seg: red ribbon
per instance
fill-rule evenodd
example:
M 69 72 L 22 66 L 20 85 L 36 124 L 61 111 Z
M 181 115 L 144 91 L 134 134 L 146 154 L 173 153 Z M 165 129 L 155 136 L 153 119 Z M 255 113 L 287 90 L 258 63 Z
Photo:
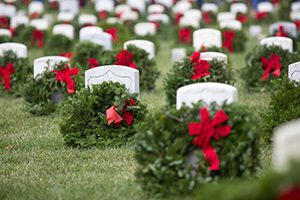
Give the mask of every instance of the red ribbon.
M 193 140 L 193 144 L 202 150 L 204 154 L 206 159 L 210 164 L 210 170 L 213 171 L 220 170 L 219 159 L 216 152 L 211 143 L 212 138 L 219 141 L 220 137 L 224 138 L 230 135 L 231 130 L 231 126 L 227 125 L 223 126 L 223 125 L 228 119 L 227 114 L 221 109 L 218 111 L 212 120 L 210 120 L 210 115 L 205 106 L 200 111 L 201 122 L 191 122 L 189 125 L 189 135 L 197 137 Z
M 300 28 L 300 20 L 295 20 L 294 22 L 297 27 L 298 31 Z
M 39 13 L 35 12 L 31 14 L 30 17 L 31 19 L 35 19 L 40 17 L 41 15 L 41 13 Z
M 212 22 L 211 12 L 209 11 L 207 12 L 203 12 L 202 17 L 203 15 L 203 20 L 205 24 L 211 24 Z
M 124 119 L 126 122 L 129 126 L 132 124 L 134 117 L 131 113 L 127 111 L 128 106 L 135 106 L 136 104 L 136 103 L 131 97 L 130 100 L 125 102 L 123 108 L 122 114 L 120 116 L 117 112 L 117 107 L 114 105 L 108 109 L 106 110 L 106 114 L 108 125 L 114 123 L 114 126 L 117 127 L 118 127 Z
M 118 29 L 116 28 L 109 28 L 111 29 L 106 29 L 105 32 L 111 35 L 113 39 L 114 42 L 117 43 L 118 43 Z
M 99 19 L 103 19 L 102 20 L 107 18 L 108 16 L 108 12 L 106 11 L 100 11 L 98 14 Z
M 67 89 L 69 94 L 74 94 L 75 92 L 75 85 L 74 81 L 71 76 L 72 76 L 76 77 L 79 72 L 78 68 L 75 68 L 71 69 L 66 63 L 66 69 L 60 70 L 53 70 L 53 72 L 56 76 L 56 79 L 57 81 L 65 83 L 67 85 Z
M 121 51 L 121 52 L 117 54 L 117 61 L 113 64 L 127 66 L 132 68 L 137 69 L 137 68 L 136 64 L 132 61 L 133 57 L 133 54 L 128 51 L 124 50 Z
M 189 44 L 191 44 L 191 36 L 192 32 L 190 28 L 186 27 L 187 28 L 180 28 L 179 31 L 179 37 L 180 43 L 185 43 L 185 42 Z
M 90 69 L 100 66 L 100 65 L 99 61 L 95 58 L 90 58 L 88 59 L 89 69 Z
M 278 33 L 277 31 L 276 36 L 287 37 L 289 36 L 287 34 L 284 30 L 284 29 L 283 25 L 280 25 L 279 28 Z
M 265 71 L 262 77 L 262 80 L 267 80 L 269 75 L 271 72 L 271 70 L 275 70 L 274 71 L 272 74 L 277 77 L 281 76 L 280 75 L 280 71 L 282 67 L 281 62 L 281 57 L 276 55 L 272 53 L 270 57 L 270 59 L 264 58 L 266 57 L 261 57 L 261 60 L 262 66 L 265 70 Z
M 175 16 L 175 25 L 179 25 L 180 20 L 183 16 L 183 14 L 181 13 L 176 13 Z
M 202 78 L 208 75 L 210 75 L 209 68 L 210 70 L 210 65 L 208 61 L 204 60 L 200 60 L 200 52 L 194 52 L 192 56 L 190 58 L 191 61 L 193 66 L 194 66 L 194 71 L 192 76 L 192 80 L 199 80 L 197 79 Z
M 268 12 L 257 12 L 256 15 L 256 19 L 259 20 L 263 20 L 268 17 Z
M 235 51 L 234 50 L 234 47 L 233 42 L 235 38 L 235 32 L 230 30 L 225 30 L 223 33 L 224 40 L 223 43 L 223 48 L 225 48 L 229 50 L 231 52 Z
M 53 1 L 51 2 L 50 3 L 50 8 L 54 10 L 58 9 L 58 2 L 57 1 Z
M 298 186 L 294 186 L 290 188 L 279 195 L 278 200 L 300 200 L 300 187 Z
M 248 22 L 248 18 L 247 14 L 239 13 L 238 12 L 236 19 L 237 20 L 241 22 L 242 23 L 247 23 Z
M 36 31 L 35 29 L 32 33 L 32 38 L 34 43 L 37 42 L 39 48 L 42 48 L 43 46 L 43 41 L 44 33 L 41 31 L 36 29 Z
M 9 91 L 10 91 L 11 87 L 11 82 L 10 78 L 11 74 L 14 74 L 15 72 L 15 70 L 12 63 L 8 63 L 4 69 L 1 65 L 0 68 L 0 78 L 1 76 L 3 80 L 0 79 L 0 84 L 4 84 L 6 90 Z
M 69 59 L 71 59 L 73 57 L 73 53 L 71 52 L 62 52 L 64 53 L 60 53 L 59 56 L 65 57 Z
M 0 16 L 0 27 L 3 28 L 8 28 L 9 27 L 9 23 L 7 17 L 3 16 Z

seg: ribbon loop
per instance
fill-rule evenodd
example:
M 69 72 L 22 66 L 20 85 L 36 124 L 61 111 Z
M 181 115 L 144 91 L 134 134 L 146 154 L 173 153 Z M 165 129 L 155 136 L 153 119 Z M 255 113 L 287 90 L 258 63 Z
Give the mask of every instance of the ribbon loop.
M 280 75 L 281 71 L 280 71 L 282 67 L 281 62 L 281 57 L 276 55 L 273 53 L 272 53 L 269 59 L 265 58 L 266 57 L 261 57 L 261 60 L 262 66 L 265 70 L 264 75 L 263 73 L 262 80 L 264 81 L 268 79 L 269 75 L 270 74 L 272 70 L 274 70 L 272 74 L 277 77 L 281 76 Z
M 15 73 L 15 70 L 12 63 L 8 63 L 5 68 L 1 66 L 0 67 L 0 84 L 3 83 L 5 87 L 6 90 L 9 91 L 10 91 L 11 87 L 11 83 L 10 76 Z M 1 80 L 1 76 L 2 78 L 4 80 Z
M 74 81 L 71 76 L 72 76 L 76 77 L 79 72 L 78 68 L 75 68 L 71 69 L 66 63 L 66 69 L 60 70 L 53 70 L 53 72 L 56 76 L 56 80 L 60 82 L 62 82 L 66 84 L 68 92 L 68 94 L 74 94 L 75 92 L 75 85 Z
M 113 64 L 127 66 L 132 68 L 137 69 L 137 66 L 136 65 L 132 60 L 134 56 L 131 52 L 124 50 L 121 51 L 121 52 L 117 54 L 117 61 Z
M 225 48 L 229 50 L 231 52 L 235 51 L 234 50 L 234 47 L 233 42 L 235 38 L 235 32 L 230 30 L 225 30 L 223 33 L 224 40 L 223 44 L 223 48 Z
M 210 75 L 209 68 L 210 70 L 210 65 L 208 61 L 204 60 L 201 60 L 200 57 L 201 53 L 199 52 L 194 52 L 190 59 L 194 67 L 194 72 L 192 76 L 192 80 L 197 80 L 206 76 Z

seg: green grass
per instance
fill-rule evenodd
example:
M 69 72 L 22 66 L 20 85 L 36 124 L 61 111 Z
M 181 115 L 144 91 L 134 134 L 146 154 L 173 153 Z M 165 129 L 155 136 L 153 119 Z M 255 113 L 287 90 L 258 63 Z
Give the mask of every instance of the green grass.
M 100 149 L 94 148 L 86 150 L 69 148 L 64 145 L 62 136 L 60 135 L 57 123 L 59 119 L 55 115 L 47 117 L 35 117 L 23 111 L 23 104 L 22 99 L 4 98 L 0 98 L 0 199 L 115 199 L 144 199 L 148 198 L 135 181 L 134 173 L 136 166 L 133 156 L 133 152 L 129 147 Z M 169 39 L 160 43 L 160 50 L 157 56 L 158 67 L 162 74 L 162 76 L 158 82 L 156 91 L 149 93 L 143 92 L 141 95 L 141 100 L 148 105 L 149 110 L 158 110 L 165 102 L 165 97 L 162 82 L 163 78 L 171 68 L 171 51 L 172 43 Z M 244 67 L 244 58 L 245 54 L 233 54 L 231 57 L 235 71 L 239 93 L 240 101 L 251 106 L 257 111 L 265 107 L 268 100 L 268 94 L 249 93 L 243 89 L 243 83 L 239 76 L 240 69 Z M 30 52 L 30 60 L 42 55 L 42 52 L 35 50 Z M 257 42 L 252 38 L 247 44 L 247 50 L 251 50 Z M 270 154 L 269 150 L 264 152 L 263 158 L 269 161 Z

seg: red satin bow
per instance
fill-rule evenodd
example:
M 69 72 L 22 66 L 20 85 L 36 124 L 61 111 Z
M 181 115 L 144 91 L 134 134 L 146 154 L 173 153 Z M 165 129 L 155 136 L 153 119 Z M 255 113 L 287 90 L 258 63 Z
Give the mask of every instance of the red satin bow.
M 275 71 L 272 74 L 277 77 L 281 76 L 280 75 L 280 71 L 282 67 L 281 62 L 281 57 L 276 55 L 272 53 L 270 57 L 270 59 L 264 58 L 266 57 L 261 57 L 261 60 L 262 66 L 265 70 L 265 71 L 262 77 L 262 80 L 267 80 L 269 75 L 272 69 L 273 70 Z
M 256 19 L 259 20 L 264 20 L 266 17 L 267 19 L 268 13 L 269 12 L 257 12 L 256 15 Z
M 106 11 L 100 11 L 98 14 L 99 19 L 103 19 L 102 20 L 107 18 L 108 16 L 108 12 Z
M 0 84 L 3 83 L 5 87 L 6 90 L 9 91 L 10 91 L 11 87 L 11 82 L 10 78 L 11 74 L 14 74 L 15 72 L 15 70 L 12 63 L 8 63 L 4 69 L 1 65 L 0 68 L 0 78 L 2 77 L 3 80 L 0 79 Z
M 223 48 L 225 48 L 229 50 L 231 52 L 235 51 L 234 50 L 234 47 L 233 42 L 235 38 L 235 33 L 234 31 L 226 30 L 223 33 L 224 40 L 223 43 Z
M 189 44 L 191 43 L 191 36 L 192 32 L 190 28 L 186 27 L 188 28 L 183 28 L 179 29 L 179 37 L 180 43 L 185 43 L 185 42 Z
M 73 57 L 73 53 L 71 52 L 62 52 L 64 53 L 60 53 L 59 56 L 65 57 L 69 59 L 71 59 Z
M 70 94 L 74 94 L 75 92 L 75 85 L 74 81 L 71 76 L 72 76 L 76 77 L 79 72 L 78 68 L 74 68 L 72 69 L 68 66 L 70 65 L 66 65 L 66 69 L 60 70 L 53 70 L 53 72 L 56 76 L 56 80 L 60 82 L 64 82 L 67 86 L 68 93 Z
M 175 16 L 175 25 L 179 25 L 180 20 L 183 16 L 183 14 L 181 13 L 176 13 Z
M 283 25 L 280 25 L 279 28 L 278 33 L 277 31 L 276 36 L 287 37 L 288 36 L 286 32 L 285 33 Z
M 295 20 L 294 22 L 297 27 L 298 31 L 300 28 L 300 20 Z
M 212 22 L 211 12 L 207 11 L 209 12 L 203 12 L 202 16 L 203 16 L 204 23 L 207 24 L 211 24 Z
M 137 69 L 137 68 L 136 64 L 132 61 L 133 57 L 133 54 L 128 51 L 124 50 L 121 51 L 121 52 L 117 54 L 117 61 L 113 64 L 127 66 L 132 68 Z
M 205 106 L 200 111 L 201 122 L 191 122 L 189 125 L 189 135 L 197 137 L 193 140 L 193 144 L 202 150 L 204 154 L 206 159 L 210 164 L 210 170 L 213 171 L 220 170 L 219 159 L 216 152 L 211 143 L 212 138 L 219 141 L 220 137 L 224 138 L 230 135 L 231 130 L 231 126 L 227 125 L 223 126 L 223 125 L 228 119 L 227 114 L 221 109 L 217 112 L 211 122 L 210 115 Z
M 279 195 L 278 200 L 300 200 L 300 187 L 298 186 L 294 186 L 290 188 Z
M 118 43 L 118 29 L 116 28 L 109 28 L 111 29 L 106 29 L 105 32 L 111 35 L 113 39 L 114 42 L 117 43 Z
M 129 126 L 132 124 L 134 117 L 131 113 L 127 111 L 128 106 L 135 106 L 136 104 L 137 103 L 133 100 L 135 99 L 130 98 L 130 100 L 125 102 L 123 108 L 122 114 L 120 116 L 117 112 L 117 107 L 114 105 L 108 109 L 106 110 L 106 114 L 108 125 L 112 124 L 113 122 L 115 127 L 118 127 L 123 120 L 127 121 L 126 122 Z
M 90 58 L 88 59 L 89 69 L 90 69 L 100 66 L 100 65 L 99 61 L 95 58 Z
M 237 14 L 236 20 L 240 21 L 242 23 L 247 23 L 248 22 L 248 18 L 247 14 L 244 14 L 241 13 Z
M 54 10 L 58 9 L 58 2 L 57 1 L 53 1 L 51 2 L 50 3 L 50 8 Z
M 34 30 L 32 34 L 32 38 L 34 43 L 37 42 L 39 48 L 42 48 L 43 46 L 43 41 L 44 33 L 42 31 L 35 29 L 37 30 Z
M 7 17 L 3 16 L 0 16 L 0 27 L 3 28 L 8 28 L 9 27 L 9 23 Z
M 209 68 L 210 70 L 210 65 L 208 61 L 204 60 L 200 60 L 200 52 L 194 52 L 190 59 L 194 67 L 194 71 L 192 76 L 192 80 L 199 80 L 197 79 L 202 78 L 208 75 L 210 75 Z

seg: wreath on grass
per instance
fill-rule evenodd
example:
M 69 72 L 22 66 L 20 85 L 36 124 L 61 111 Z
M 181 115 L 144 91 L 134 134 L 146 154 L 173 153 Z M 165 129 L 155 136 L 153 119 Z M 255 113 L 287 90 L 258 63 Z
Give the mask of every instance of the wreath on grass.
M 146 107 L 138 100 L 138 94 L 130 94 L 128 90 L 124 86 L 119 83 L 108 82 L 104 82 L 89 88 L 83 88 L 65 103 L 62 108 L 62 120 L 60 124 L 60 129 L 65 141 L 67 145 L 83 147 L 98 146 L 120 146 L 126 144 L 136 132 L 134 125 L 140 123 L 143 119 L 146 112 Z
M 300 82 L 296 81 L 292 81 L 286 77 L 282 79 L 272 81 L 269 105 L 265 111 L 261 113 L 262 122 L 262 135 L 265 141 L 269 144 L 272 138 L 274 129 L 280 125 L 293 120 L 300 118 L 300 104 L 299 100 L 300 96 Z
M 23 91 L 23 96 L 25 103 L 25 110 L 35 115 L 39 115 L 40 116 L 44 115 L 48 115 L 56 111 L 59 104 L 70 95 L 73 95 L 76 91 L 82 87 L 83 78 L 78 74 L 79 72 L 78 67 L 72 68 L 66 63 L 60 62 L 55 65 L 53 70 L 47 70 L 42 74 L 35 78 L 29 76 L 27 82 L 25 85 Z
M 18 41 L 31 47 L 43 48 L 45 42 L 47 38 L 47 32 L 45 31 L 38 30 L 35 28 L 31 26 L 26 26 L 21 29 L 19 34 Z
M 223 48 L 228 50 L 230 52 L 243 52 L 245 49 L 245 45 L 247 41 L 246 35 L 245 34 L 243 30 L 237 30 L 227 29 L 227 28 L 222 30 L 222 34 Z
M 62 53 L 67 52 L 71 52 L 73 47 L 73 41 L 64 35 L 58 34 L 54 34 L 49 37 L 46 43 L 44 50 L 43 50 L 45 55 L 59 55 Z
M 214 103 L 210 105 L 210 110 L 203 106 L 202 102 L 199 102 L 191 108 L 184 106 L 179 110 L 173 108 L 166 107 L 161 111 L 149 115 L 138 128 L 135 144 L 135 157 L 138 163 L 136 174 L 138 180 L 142 185 L 143 189 L 153 195 L 165 196 L 179 194 L 187 194 L 191 192 L 195 186 L 225 178 L 233 179 L 241 177 L 250 177 L 256 172 L 259 165 L 259 158 L 258 160 L 259 148 L 258 133 L 254 116 L 247 107 L 237 104 L 223 105 L 221 109 Z
M 166 92 L 167 99 L 168 105 L 174 105 L 176 102 L 176 93 L 179 88 L 183 86 L 195 83 L 206 82 L 218 82 L 233 85 L 234 83 L 232 68 L 230 64 L 228 65 L 222 61 L 215 59 L 208 61 L 204 60 L 200 60 L 200 52 L 195 52 L 191 57 L 187 57 L 182 60 L 178 62 L 175 62 L 172 69 L 164 81 L 164 88 Z
M 261 45 L 254 48 L 246 57 L 246 67 L 242 71 L 241 77 L 245 82 L 245 86 L 248 90 L 257 91 L 264 91 L 269 90 L 271 81 L 287 75 L 287 68 L 289 64 L 296 62 L 300 60 L 300 54 L 297 52 L 290 53 L 288 50 L 285 50 L 278 46 L 264 46 Z
M 6 51 L 3 56 L 0 57 L 0 96 L 3 96 L 8 94 L 16 96 L 20 96 L 23 84 L 26 82 L 27 75 L 32 73 L 32 69 L 27 58 L 20 58 L 12 51 Z

